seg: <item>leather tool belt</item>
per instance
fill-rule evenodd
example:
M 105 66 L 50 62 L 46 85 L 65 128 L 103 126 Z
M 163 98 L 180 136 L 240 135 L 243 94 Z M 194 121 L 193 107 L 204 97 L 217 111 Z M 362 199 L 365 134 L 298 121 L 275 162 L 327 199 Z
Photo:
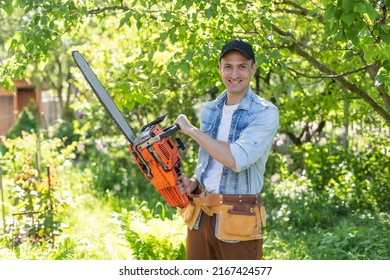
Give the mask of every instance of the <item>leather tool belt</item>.
M 222 240 L 229 240 L 242 241 L 262 238 L 261 229 L 266 226 L 266 218 L 265 209 L 260 200 L 258 195 L 242 195 L 220 194 L 213 194 L 204 190 L 199 194 L 190 194 L 190 204 L 185 208 L 179 210 L 179 211 L 187 225 L 192 230 L 201 211 L 210 216 L 217 215 L 216 224 L 216 237 Z

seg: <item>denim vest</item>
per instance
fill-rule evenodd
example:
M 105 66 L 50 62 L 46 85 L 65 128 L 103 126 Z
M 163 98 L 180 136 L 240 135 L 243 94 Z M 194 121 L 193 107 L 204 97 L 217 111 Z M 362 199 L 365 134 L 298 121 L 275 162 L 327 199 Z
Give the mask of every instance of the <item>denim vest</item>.
M 257 95 L 249 88 L 236 111 L 233 114 L 228 140 L 230 144 L 230 149 L 235 160 L 236 164 L 236 172 L 224 166 L 220 183 L 219 190 L 220 194 L 257 194 L 261 191 L 264 180 L 264 174 L 266 162 L 272 145 L 273 139 L 277 131 L 279 123 L 279 113 L 277 107 Z M 215 139 L 222 115 L 223 106 L 227 98 L 227 93 L 225 90 L 217 99 L 206 104 L 201 113 L 201 124 L 200 129 Z M 212 159 L 210 155 L 202 148 L 199 149 L 198 161 L 195 173 L 202 187 L 204 178 Z

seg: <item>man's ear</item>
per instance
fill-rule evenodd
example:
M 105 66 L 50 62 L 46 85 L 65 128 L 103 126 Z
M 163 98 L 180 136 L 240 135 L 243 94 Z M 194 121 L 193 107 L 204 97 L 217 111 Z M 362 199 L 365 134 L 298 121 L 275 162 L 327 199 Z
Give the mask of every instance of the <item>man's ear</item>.
M 252 67 L 251 71 L 252 69 L 252 75 L 254 75 L 255 74 L 257 69 L 256 68 L 256 63 L 253 63 Z

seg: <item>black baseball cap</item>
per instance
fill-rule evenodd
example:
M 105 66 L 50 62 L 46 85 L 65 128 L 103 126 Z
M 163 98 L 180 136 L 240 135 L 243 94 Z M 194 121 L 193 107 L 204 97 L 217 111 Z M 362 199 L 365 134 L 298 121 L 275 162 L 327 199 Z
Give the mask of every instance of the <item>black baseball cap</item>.
M 227 43 L 223 46 L 219 60 L 221 60 L 223 56 L 229 52 L 234 51 L 238 51 L 242 53 L 246 58 L 250 60 L 251 58 L 255 63 L 255 57 L 251 44 L 248 43 L 238 39 L 236 39 Z

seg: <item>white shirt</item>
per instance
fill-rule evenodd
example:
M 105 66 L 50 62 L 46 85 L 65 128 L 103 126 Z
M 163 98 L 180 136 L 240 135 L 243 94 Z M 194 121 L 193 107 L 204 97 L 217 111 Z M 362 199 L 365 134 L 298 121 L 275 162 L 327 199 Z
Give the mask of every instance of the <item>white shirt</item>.
M 219 188 L 223 167 L 221 163 L 214 159 L 212 159 L 210 165 L 209 169 L 205 175 L 204 181 L 204 185 L 206 190 L 212 193 L 219 193 Z M 222 141 L 224 142 L 228 142 L 228 140 L 230 129 L 232 118 L 234 111 L 238 108 L 239 104 L 232 105 L 228 106 L 229 105 L 224 104 L 221 121 L 219 126 L 217 135 L 216 140 Z

